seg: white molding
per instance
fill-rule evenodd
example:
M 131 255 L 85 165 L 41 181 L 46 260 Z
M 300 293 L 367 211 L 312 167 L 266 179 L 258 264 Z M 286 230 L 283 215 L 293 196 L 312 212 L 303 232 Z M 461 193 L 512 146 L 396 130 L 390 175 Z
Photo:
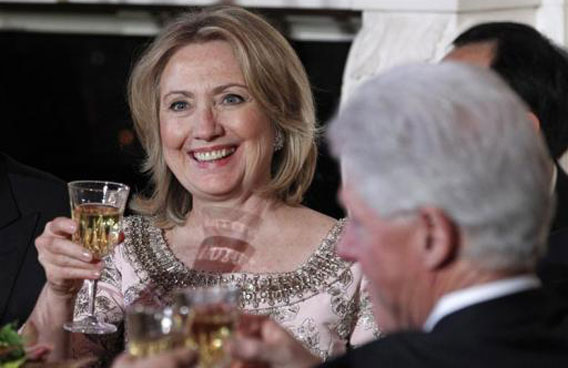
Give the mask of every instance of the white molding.
M 542 0 L 235 0 L 230 2 L 240 6 L 251 7 L 309 9 L 328 9 L 361 11 L 366 10 L 412 11 L 434 11 L 451 12 L 508 9 L 522 7 L 537 7 Z M 155 5 L 166 6 L 205 6 L 222 3 L 220 0 L 1 0 L 0 4 L 7 3 L 31 4 L 35 3 L 54 4 L 62 3 L 79 4 L 101 4 L 146 5 L 151 6 Z
M 505 9 L 511 9 L 523 7 L 536 7 L 541 4 L 541 0 L 353 0 L 353 8 L 363 10 L 403 11 L 422 12 L 454 12 L 500 10 Z
M 536 14 L 536 20 L 535 27 L 540 31 L 559 44 L 565 46 L 568 39 L 568 30 L 567 26 L 568 22 L 566 7 L 566 0 L 542 0 L 542 4 Z
M 55 33 L 100 34 L 130 35 L 139 36 L 148 36 L 156 34 L 160 28 L 158 22 L 153 18 L 144 13 L 136 12 L 120 12 L 112 16 L 106 15 L 72 14 L 47 14 L 36 12 L 26 12 L 4 11 L 0 13 L 0 29 L 16 31 L 44 32 Z
M 0 13 L 0 30 L 59 33 L 92 34 L 107 34 L 127 36 L 152 36 L 157 34 L 161 28 L 157 19 L 148 12 L 142 11 L 120 11 L 114 14 L 64 13 L 46 13 L 5 10 Z M 335 18 L 331 16 L 309 15 L 292 15 L 284 17 L 289 32 L 287 36 L 294 40 L 331 42 L 352 41 L 361 27 L 361 21 L 359 16 Z
M 52 4 L 59 4 L 63 3 L 72 4 L 128 5 L 157 6 L 208 6 L 223 3 L 223 1 L 217 0 L 0 0 L 0 4 L 4 3 L 19 4 L 31 4 L 35 3 Z M 355 10 L 352 4 L 352 0 L 234 0 L 229 3 L 245 7 L 281 8 L 286 9 L 290 8 L 297 9 L 325 9 L 348 10 Z
M 229 3 L 245 7 L 281 8 L 316 9 L 351 9 L 351 0 L 234 0 Z M 223 1 L 215 0 L 66 0 L 67 3 L 89 3 L 135 5 L 149 5 L 172 6 L 208 6 L 223 3 Z
M 358 17 L 353 17 L 337 19 L 330 16 L 319 16 L 313 15 L 307 16 L 291 15 L 284 18 L 289 27 L 287 37 L 296 40 L 321 41 L 337 42 L 346 41 L 351 42 L 356 36 L 361 27 L 361 19 Z

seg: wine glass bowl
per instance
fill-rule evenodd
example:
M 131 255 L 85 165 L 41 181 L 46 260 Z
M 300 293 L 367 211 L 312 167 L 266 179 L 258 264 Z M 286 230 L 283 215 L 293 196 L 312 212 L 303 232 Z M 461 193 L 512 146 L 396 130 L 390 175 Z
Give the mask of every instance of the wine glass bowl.
M 181 340 L 180 340 L 174 314 L 172 308 L 157 308 L 140 305 L 134 305 L 127 309 L 126 318 L 127 351 L 132 357 L 139 358 L 147 357 L 167 351 L 181 345 Z
M 186 339 L 191 342 L 191 346 L 197 349 L 199 357 L 199 368 L 214 368 L 227 367 L 230 363 L 229 358 L 225 352 L 223 346 L 225 342 L 232 334 L 235 328 L 239 313 L 238 306 L 241 292 L 239 288 L 233 287 L 214 286 L 205 288 L 187 289 L 180 291 L 176 297 L 176 303 L 179 309 L 180 305 L 188 307 L 189 313 L 186 318 L 186 330 L 189 334 Z M 190 345 L 186 341 L 186 346 Z

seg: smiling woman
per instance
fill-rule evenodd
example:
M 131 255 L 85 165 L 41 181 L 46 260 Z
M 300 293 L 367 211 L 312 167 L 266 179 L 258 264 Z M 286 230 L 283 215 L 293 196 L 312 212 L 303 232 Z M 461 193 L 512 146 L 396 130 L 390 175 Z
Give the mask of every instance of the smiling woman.
M 194 17 L 189 22 L 187 17 L 181 17 L 170 25 L 158 38 L 139 61 L 133 72 L 129 86 L 131 110 L 140 139 L 148 154 L 146 168 L 151 171 L 156 190 L 150 200 L 138 200 L 135 205 L 140 212 L 157 215 L 159 223 L 165 226 L 185 221 L 185 216 L 191 207 L 191 191 L 182 191 L 178 199 L 164 198 L 175 178 L 165 175 L 169 170 L 162 156 L 160 140 L 163 124 L 158 124 L 169 104 L 173 104 L 173 111 L 192 109 L 193 103 L 198 103 L 203 91 L 189 91 L 185 83 L 171 78 L 171 73 L 188 77 L 193 85 L 200 84 L 202 89 L 211 84 L 210 77 L 224 78 L 221 84 L 209 87 L 216 97 L 208 96 L 214 106 L 233 106 L 237 100 L 243 99 L 247 108 L 252 104 L 269 122 L 263 129 L 272 129 L 281 136 L 284 142 L 282 150 L 276 153 L 272 159 L 271 180 L 256 191 L 266 191 L 290 205 L 299 205 L 313 177 L 317 154 L 315 137 L 317 131 L 312 93 L 304 68 L 293 49 L 282 35 L 264 20 L 238 8 L 232 8 L 232 14 L 220 12 L 210 16 Z M 208 128 L 207 122 L 214 122 L 213 113 L 225 110 L 217 108 L 213 110 L 201 109 L 198 113 L 206 113 L 204 123 L 199 128 Z M 222 91 L 232 83 L 239 94 L 233 92 L 229 103 L 219 104 L 227 94 Z M 172 91 L 186 99 L 164 101 L 164 97 Z M 214 47 L 209 44 L 225 44 L 224 47 Z M 216 60 L 217 56 L 222 56 L 225 60 Z M 207 52 L 201 56 L 196 51 Z M 189 65 L 185 61 L 197 64 Z
M 77 291 L 70 286 L 74 278 L 100 278 L 96 310 L 109 321 L 123 326 L 125 308 L 135 303 L 163 306 L 172 303 L 173 292 L 180 288 L 231 284 L 241 288 L 241 308 L 248 313 L 268 315 L 282 324 L 317 356 L 323 358 L 344 352 L 348 345 L 366 342 L 376 331 L 359 266 L 337 257 L 335 247 L 346 221 L 333 219 L 299 204 L 313 177 L 317 152 L 316 137 L 317 129 L 312 95 L 306 74 L 297 56 L 284 37 L 260 17 L 238 7 L 217 7 L 184 15 L 164 29 L 135 66 L 129 83 L 129 101 L 137 132 L 147 154 L 145 168 L 151 175 L 153 191 L 149 196 L 137 195 L 131 207 L 139 214 L 126 218 L 125 239 L 105 261 L 105 269 L 89 263 L 89 255 L 77 254 L 68 241 L 74 223 L 64 219 L 54 221 L 39 239 L 40 251 L 45 254 L 48 282 L 30 322 L 41 326 L 41 339 L 53 341 L 55 332 L 72 308 L 78 316 L 86 312 L 86 290 Z M 106 358 L 112 357 L 123 345 L 123 334 L 102 337 L 76 335 L 72 343 L 75 354 L 94 353 Z M 66 341 L 63 337 L 55 342 L 63 354 Z
M 274 149 L 275 129 L 247 87 L 243 76 L 230 44 L 225 41 L 211 41 L 204 43 L 190 44 L 177 51 L 167 64 L 162 74 L 160 86 L 160 133 L 162 140 L 164 158 L 168 167 L 180 183 L 192 195 L 192 209 L 197 211 L 203 202 L 208 205 L 209 200 L 245 196 L 270 182 L 270 170 Z

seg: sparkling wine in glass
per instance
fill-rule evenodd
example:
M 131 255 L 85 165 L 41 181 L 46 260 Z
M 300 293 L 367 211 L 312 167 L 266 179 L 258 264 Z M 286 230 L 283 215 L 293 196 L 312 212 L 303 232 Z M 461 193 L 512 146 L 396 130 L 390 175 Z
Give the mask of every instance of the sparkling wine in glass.
M 73 219 L 77 222 L 78 228 L 73 237 L 73 241 L 81 245 L 92 253 L 95 260 L 99 260 L 107 255 L 120 240 L 122 230 L 121 226 L 123 213 L 126 205 L 129 192 L 129 187 L 123 184 L 103 181 L 73 181 L 68 184 Z M 116 332 L 116 326 L 99 320 L 94 314 L 97 280 L 86 280 L 88 287 L 88 315 L 82 319 L 64 324 L 66 331 L 89 334 L 107 334 Z
M 240 289 L 235 287 L 229 287 L 215 286 L 215 287 L 192 289 L 185 289 L 177 298 L 178 302 L 185 299 L 190 311 L 187 320 L 188 325 L 187 329 L 188 333 L 187 338 L 191 341 L 191 345 L 198 350 L 200 368 L 213 368 L 228 367 L 230 363 L 229 358 L 223 348 L 225 341 L 233 334 L 238 316 L 238 306 L 240 294 Z M 186 346 L 190 345 L 186 342 Z
M 127 350 L 131 356 L 136 358 L 147 357 L 168 351 L 181 345 L 181 341 L 177 332 L 172 308 L 157 308 L 141 305 L 135 305 L 128 308 L 126 316 Z

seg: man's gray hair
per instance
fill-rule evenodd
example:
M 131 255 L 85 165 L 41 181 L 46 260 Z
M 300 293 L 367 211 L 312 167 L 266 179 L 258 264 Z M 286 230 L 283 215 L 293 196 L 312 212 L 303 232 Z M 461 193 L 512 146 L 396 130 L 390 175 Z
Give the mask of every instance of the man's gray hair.
M 359 88 L 331 124 L 328 137 L 335 155 L 340 158 L 344 180 L 383 218 L 429 206 L 441 208 L 459 228 L 467 243 L 460 256 L 476 261 L 487 268 L 498 270 L 532 269 L 542 252 L 554 206 L 554 198 L 551 190 L 553 166 L 542 138 L 528 118 L 528 110 L 502 80 L 491 71 L 463 64 L 446 62 L 442 64 L 417 64 L 398 67 L 371 80 Z

